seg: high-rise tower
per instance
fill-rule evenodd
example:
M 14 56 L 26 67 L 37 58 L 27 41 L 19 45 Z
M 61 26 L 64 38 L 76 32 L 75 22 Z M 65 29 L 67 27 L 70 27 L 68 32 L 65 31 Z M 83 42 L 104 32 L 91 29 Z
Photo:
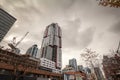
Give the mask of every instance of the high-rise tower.
M 26 54 L 30 55 L 31 56 L 36 58 L 37 56 L 36 57 L 38 49 L 36 44 L 34 45 L 27 50 Z
M 16 18 L 15 18 L 8 13 L 2 9 L 0 7 L 0 43 L 10 29 L 15 22 L 16 20 Z
M 77 70 L 77 62 L 75 58 L 71 59 L 69 61 L 69 66 L 73 67 L 76 72 Z
M 45 32 L 44 33 L 41 49 L 41 58 L 45 58 L 50 60 L 54 62 L 55 62 L 55 64 L 56 68 L 61 69 L 62 60 L 61 62 L 62 57 L 60 56 L 62 56 L 61 47 L 62 47 L 61 44 L 62 41 L 61 40 L 62 35 L 61 34 L 61 29 L 58 25 L 57 23 L 53 23 L 47 26 Z
M 96 67 L 94 68 L 97 80 L 103 80 L 104 79 L 101 69 L 98 67 Z

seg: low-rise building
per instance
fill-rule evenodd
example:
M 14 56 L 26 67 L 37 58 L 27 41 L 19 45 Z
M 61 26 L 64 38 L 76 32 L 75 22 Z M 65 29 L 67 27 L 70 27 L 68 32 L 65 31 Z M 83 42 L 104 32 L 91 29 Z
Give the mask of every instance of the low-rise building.
M 40 68 L 44 70 L 56 73 L 61 73 L 61 70 L 56 68 L 55 63 L 55 62 L 45 58 L 41 58 L 40 61 Z
M 87 76 L 86 78 L 86 73 L 81 71 L 77 71 L 72 67 L 70 65 L 66 65 L 66 66 L 62 71 L 64 76 L 64 80 L 86 80 Z
M 86 80 L 86 74 L 83 72 L 79 71 L 73 72 L 75 71 L 70 71 L 68 72 L 64 72 L 64 80 Z
M 54 62 L 50 60 L 45 58 L 41 58 L 40 61 L 40 66 L 47 67 L 45 68 L 55 69 L 55 62 Z
M 68 65 L 66 65 L 66 67 L 62 70 L 63 74 L 65 72 L 71 72 L 69 71 L 75 72 L 74 68 Z

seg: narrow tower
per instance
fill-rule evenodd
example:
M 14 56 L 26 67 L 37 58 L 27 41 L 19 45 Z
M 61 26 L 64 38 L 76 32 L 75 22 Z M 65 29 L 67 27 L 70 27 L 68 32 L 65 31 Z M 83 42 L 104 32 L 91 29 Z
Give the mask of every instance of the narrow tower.
M 75 58 L 72 59 L 70 59 L 69 62 L 69 66 L 73 67 L 75 71 L 79 70 L 77 68 L 77 62 Z
M 62 57 L 61 46 L 62 48 L 61 43 L 62 42 L 61 39 L 62 35 L 61 34 L 61 29 L 58 25 L 57 23 L 53 23 L 47 26 L 45 32 L 44 33 L 41 49 L 41 58 L 45 58 L 50 60 L 54 62 L 55 62 L 55 66 L 57 69 L 61 69 L 61 63 L 62 65 L 61 57 L 62 59 L 61 55 Z

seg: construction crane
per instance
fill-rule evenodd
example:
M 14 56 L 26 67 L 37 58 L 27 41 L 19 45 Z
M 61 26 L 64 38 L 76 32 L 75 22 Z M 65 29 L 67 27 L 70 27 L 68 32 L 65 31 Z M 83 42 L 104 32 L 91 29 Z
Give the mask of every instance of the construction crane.
M 8 43 L 8 45 L 12 50 L 11 51 L 15 53 L 19 53 L 18 54 L 20 53 L 20 49 L 18 48 L 17 47 L 28 34 L 30 32 L 28 32 L 20 39 L 21 40 L 16 43 L 16 37 L 13 37 L 12 43 Z

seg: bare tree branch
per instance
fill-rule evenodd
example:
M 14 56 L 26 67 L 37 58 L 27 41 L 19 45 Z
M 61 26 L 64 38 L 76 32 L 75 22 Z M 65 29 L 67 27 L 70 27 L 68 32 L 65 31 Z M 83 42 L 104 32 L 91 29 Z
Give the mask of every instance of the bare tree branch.
M 93 67 L 93 62 L 97 60 L 98 54 L 97 55 L 96 51 L 93 51 L 90 49 L 85 48 L 84 52 L 81 54 L 80 54 L 83 59 L 86 63 L 90 63 L 91 64 L 90 67 L 92 65 Z

